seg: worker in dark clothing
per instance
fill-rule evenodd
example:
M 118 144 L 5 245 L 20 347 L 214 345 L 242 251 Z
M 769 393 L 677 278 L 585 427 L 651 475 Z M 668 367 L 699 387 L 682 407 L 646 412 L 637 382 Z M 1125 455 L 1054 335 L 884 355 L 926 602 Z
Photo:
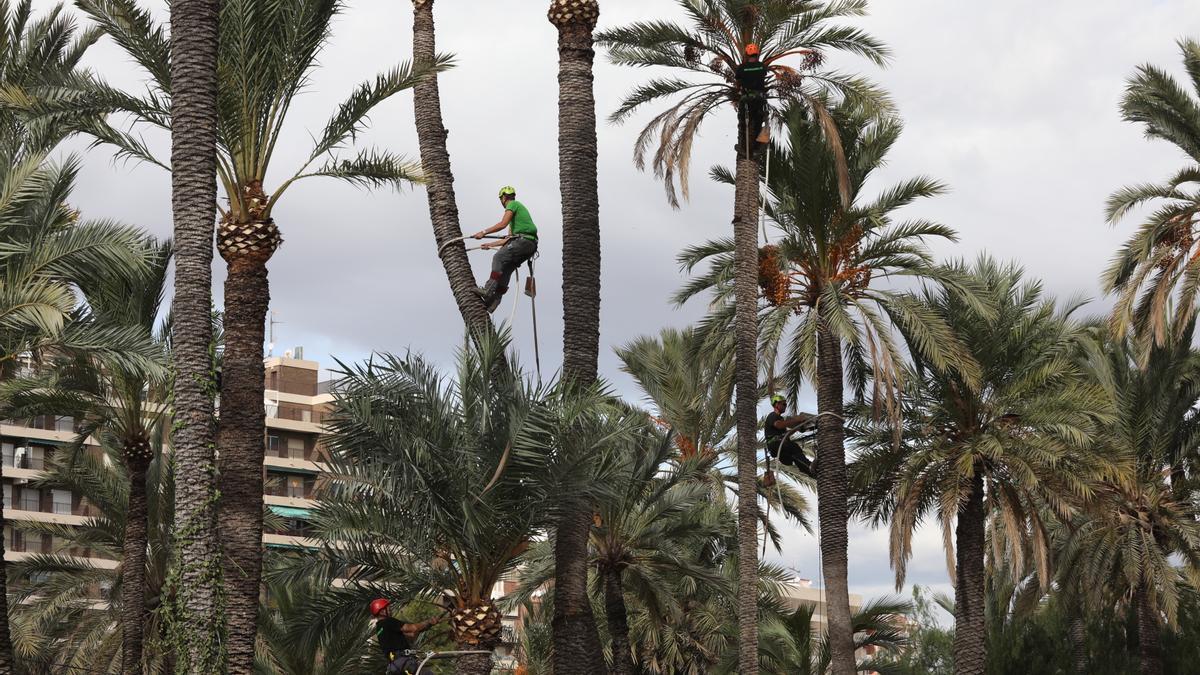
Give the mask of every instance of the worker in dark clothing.
M 772 411 L 766 418 L 764 425 L 765 442 L 767 450 L 771 457 L 778 458 L 782 464 L 795 467 L 811 477 L 815 478 L 815 470 L 800 445 L 790 439 L 789 435 L 796 430 L 803 430 L 815 428 L 817 416 L 806 413 L 801 413 L 788 417 L 783 416 L 787 405 L 786 397 L 774 394 L 771 398 Z
M 473 235 L 476 240 L 505 229 L 510 229 L 509 236 L 500 242 L 482 245 L 482 249 L 500 248 L 493 258 L 492 270 L 488 281 L 476 290 L 491 313 L 497 308 L 503 295 L 507 291 L 510 277 L 517 268 L 536 254 L 538 246 L 537 228 L 527 208 L 517 200 L 515 188 L 506 186 L 499 190 L 499 197 L 504 210 L 502 218 L 498 223 Z
M 405 653 L 412 649 L 412 640 L 421 633 L 440 622 L 440 617 L 413 624 L 407 624 L 390 616 L 390 603 L 386 598 L 374 599 L 370 604 L 370 611 L 375 620 L 375 632 L 381 649 L 388 662 L 387 675 L 428 675 L 431 671 L 424 669 L 418 674 L 417 670 L 420 663 L 413 655 Z
M 752 43 L 745 46 L 745 60 L 736 68 L 736 79 L 740 92 L 740 101 L 745 110 L 748 135 L 755 137 L 757 142 L 764 143 L 769 142 L 769 125 L 767 125 L 767 111 L 768 103 L 766 78 L 769 72 L 768 66 L 760 61 L 760 51 L 758 45 Z

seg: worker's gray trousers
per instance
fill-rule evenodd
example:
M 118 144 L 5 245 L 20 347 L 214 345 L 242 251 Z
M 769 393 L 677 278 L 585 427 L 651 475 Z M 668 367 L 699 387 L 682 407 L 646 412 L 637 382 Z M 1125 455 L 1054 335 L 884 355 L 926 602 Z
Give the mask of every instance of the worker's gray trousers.
M 485 286 L 485 290 L 503 293 L 507 290 L 512 273 L 537 252 L 537 242 L 523 237 L 515 237 L 510 240 L 494 255 L 492 263 L 492 271 L 488 282 Z

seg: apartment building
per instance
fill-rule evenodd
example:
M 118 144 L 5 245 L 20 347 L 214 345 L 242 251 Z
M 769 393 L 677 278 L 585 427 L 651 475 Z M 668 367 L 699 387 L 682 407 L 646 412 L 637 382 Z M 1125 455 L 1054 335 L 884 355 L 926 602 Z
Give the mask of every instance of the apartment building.
M 310 536 L 309 516 L 316 503 L 314 499 L 318 482 L 327 468 L 328 450 L 322 440 L 323 422 L 332 404 L 331 383 L 319 381 L 320 363 L 299 358 L 303 354 L 299 348 L 282 356 L 265 358 L 265 413 L 264 504 L 279 517 L 280 527 L 264 530 L 263 540 L 265 547 L 303 549 L 318 545 Z M 34 488 L 32 482 L 43 476 L 48 461 L 78 436 L 74 418 L 45 416 L 28 420 L 8 420 L 0 423 L 0 446 L 3 450 L 0 471 L 2 477 L 5 560 L 14 562 L 30 555 L 56 553 L 85 558 L 98 567 L 116 568 L 117 561 L 100 557 L 95 551 L 70 547 L 55 537 L 23 532 L 11 524 L 22 520 L 78 526 L 98 512 L 81 497 L 67 490 Z M 511 649 L 519 619 L 516 615 L 505 617 L 506 646 Z M 516 578 L 507 576 L 495 589 L 497 596 L 516 590 Z
M 304 547 L 316 545 L 309 537 L 308 514 L 315 505 L 313 499 L 318 479 L 325 469 L 328 452 L 321 440 L 323 418 L 329 409 L 333 397 L 329 392 L 319 393 L 319 363 L 289 356 L 269 357 L 265 360 L 265 387 L 264 404 L 266 415 L 264 503 L 283 520 L 283 528 L 264 532 L 264 544 L 270 547 Z

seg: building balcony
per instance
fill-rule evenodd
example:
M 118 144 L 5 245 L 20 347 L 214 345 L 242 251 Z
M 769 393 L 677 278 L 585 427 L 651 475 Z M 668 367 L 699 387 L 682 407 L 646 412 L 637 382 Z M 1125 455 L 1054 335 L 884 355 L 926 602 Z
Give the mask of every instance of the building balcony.
M 7 520 L 17 520 L 77 526 L 84 525 L 91 515 L 86 515 L 84 509 L 73 509 L 71 513 L 64 513 L 46 512 L 39 510 L 27 510 L 20 508 L 20 503 L 12 507 L 5 507 L 3 517 Z

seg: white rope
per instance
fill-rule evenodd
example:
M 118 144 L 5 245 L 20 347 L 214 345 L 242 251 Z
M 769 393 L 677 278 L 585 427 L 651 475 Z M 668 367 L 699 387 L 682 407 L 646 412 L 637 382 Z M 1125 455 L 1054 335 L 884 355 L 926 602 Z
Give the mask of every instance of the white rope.
M 769 188 L 770 160 L 770 152 L 768 147 L 765 157 L 765 179 L 760 190 L 760 225 L 762 232 L 764 246 L 768 243 L 768 237 L 765 225 L 765 210 L 767 195 Z
M 514 270 L 515 282 L 507 288 L 511 289 L 515 286 L 518 290 L 518 292 L 514 293 L 512 308 L 508 323 L 511 330 L 515 328 L 515 317 L 520 294 L 520 274 L 519 269 Z

